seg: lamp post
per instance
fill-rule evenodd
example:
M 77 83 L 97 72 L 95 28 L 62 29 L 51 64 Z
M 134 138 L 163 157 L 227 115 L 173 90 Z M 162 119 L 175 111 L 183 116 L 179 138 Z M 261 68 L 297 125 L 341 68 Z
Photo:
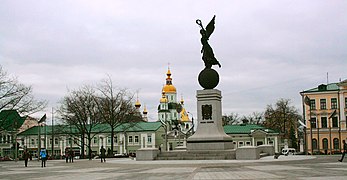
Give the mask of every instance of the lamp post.
M 194 117 L 192 113 L 190 112 L 186 112 L 192 116 L 191 120 L 192 118 L 192 136 L 194 133 Z
M 45 123 L 46 117 L 46 113 L 38 122 L 38 152 L 37 150 L 38 162 L 39 160 L 39 154 L 41 150 L 41 133 L 40 135 L 41 131 L 41 125 L 44 121 Z
M 53 158 L 54 156 L 54 142 L 55 144 L 54 137 L 54 119 L 53 110 L 53 106 L 52 108 L 52 127 L 51 134 L 52 144 L 51 143 L 52 147 L 51 157 Z

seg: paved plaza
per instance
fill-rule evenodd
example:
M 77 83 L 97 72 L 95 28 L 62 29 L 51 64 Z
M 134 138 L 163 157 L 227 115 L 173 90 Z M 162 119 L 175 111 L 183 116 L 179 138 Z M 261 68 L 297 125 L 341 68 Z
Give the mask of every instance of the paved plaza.
M 24 162 L 20 161 L 0 162 L 0 179 L 35 179 L 66 180 L 81 179 L 85 180 L 90 179 L 145 179 L 152 180 L 173 179 L 177 180 L 182 179 L 310 179 L 321 179 L 328 180 L 332 179 L 336 180 L 343 179 L 347 179 L 347 162 L 337 162 L 340 156 L 335 155 L 333 156 L 280 156 L 278 160 L 271 157 L 266 157 L 259 160 L 245 160 L 241 161 L 235 160 L 202 160 L 190 161 L 186 160 L 176 161 L 137 161 L 126 158 L 124 159 L 107 159 L 107 163 L 100 163 L 99 159 L 91 160 L 77 160 L 73 163 L 67 163 L 63 160 L 51 160 L 47 162 L 47 167 L 41 168 L 39 161 L 30 161 L 28 167 L 24 167 Z

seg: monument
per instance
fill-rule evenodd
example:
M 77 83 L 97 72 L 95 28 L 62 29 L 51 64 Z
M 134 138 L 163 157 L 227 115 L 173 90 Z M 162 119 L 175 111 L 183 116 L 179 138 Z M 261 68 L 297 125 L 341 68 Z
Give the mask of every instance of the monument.
M 197 114 L 198 122 L 197 129 L 194 135 L 188 138 L 187 143 L 187 151 L 213 150 L 224 150 L 233 149 L 233 145 L 232 138 L 225 133 L 222 124 L 222 109 L 221 100 L 222 98 L 220 90 L 214 88 L 218 85 L 219 81 L 219 76 L 216 70 L 212 69 L 212 66 L 215 65 L 221 66 L 219 62 L 215 57 L 212 49 L 208 42 L 209 38 L 213 32 L 215 28 L 215 15 L 205 29 L 202 24 L 201 20 L 196 20 L 196 23 L 200 26 L 201 30 L 200 29 L 202 47 L 201 51 L 202 55 L 202 59 L 204 63 L 205 67 L 200 73 L 198 77 L 198 81 L 201 86 L 204 90 L 197 90 Z

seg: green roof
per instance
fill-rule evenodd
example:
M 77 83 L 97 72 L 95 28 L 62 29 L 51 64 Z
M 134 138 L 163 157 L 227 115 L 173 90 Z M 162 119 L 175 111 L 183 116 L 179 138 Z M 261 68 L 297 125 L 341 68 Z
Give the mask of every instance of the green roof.
M 307 90 L 303 91 L 302 93 L 318 92 L 331 91 L 335 91 L 339 90 L 339 88 L 338 83 L 328 83 L 330 84 L 325 85 L 327 84 L 322 84 L 314 88 Z
M 275 133 L 275 131 L 271 129 L 267 128 L 264 127 L 259 125 L 253 124 L 241 124 L 239 125 L 225 125 L 224 128 L 224 132 L 227 134 L 250 134 L 251 132 L 251 130 L 265 130 L 270 133 Z
M 20 127 L 21 127 L 24 122 L 27 116 L 21 117 L 16 110 L 4 110 L 0 112 L 0 131 L 2 130 L 11 131 Z
M 154 131 L 158 130 L 161 126 L 161 122 L 139 122 L 137 123 L 126 123 L 119 125 L 121 126 L 116 127 L 115 132 L 125 132 L 123 131 L 130 132 Z M 71 132 L 72 130 L 72 133 L 77 133 L 79 132 L 76 126 L 62 125 L 55 125 L 53 129 L 55 135 L 56 134 L 66 134 Z M 111 132 L 111 127 L 107 124 L 99 124 L 92 129 L 92 132 L 97 133 L 106 133 Z M 17 135 L 21 136 L 30 135 L 34 135 L 38 134 L 39 127 L 35 126 Z M 40 130 L 41 134 L 42 133 L 52 134 L 52 126 L 47 125 L 49 126 L 42 126 Z

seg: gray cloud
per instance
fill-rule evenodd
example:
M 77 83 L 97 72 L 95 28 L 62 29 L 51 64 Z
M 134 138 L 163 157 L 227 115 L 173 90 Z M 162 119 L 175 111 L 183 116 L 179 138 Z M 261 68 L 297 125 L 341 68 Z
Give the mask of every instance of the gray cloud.
M 273 103 L 279 98 L 289 98 L 299 110 L 301 101 L 299 92 L 326 82 L 326 72 L 329 72 L 330 82 L 337 82 L 339 78 L 346 79 L 347 33 L 347 4 L 344 0 L 324 1 L 190 1 L 146 1 L 142 2 L 122 1 L 29 1 L 5 0 L 0 7 L 0 62 L 4 69 L 17 76 L 24 83 L 32 85 L 38 98 L 48 99 L 51 106 L 56 106 L 58 101 L 67 93 L 67 89 L 73 89 L 85 84 L 94 84 L 110 75 L 117 86 L 128 88 L 134 92 L 139 91 L 140 101 L 147 106 L 151 120 L 156 120 L 157 116 L 156 111 L 161 94 L 161 89 L 165 81 L 168 61 L 172 72 L 173 82 L 178 91 L 178 96 L 184 96 L 187 110 L 196 113 L 196 104 L 195 93 L 200 87 L 197 82 L 197 75 L 203 67 L 200 51 L 201 50 L 199 28 L 194 22 L 199 17 L 205 25 L 210 21 L 213 15 L 217 14 L 215 31 L 209 41 L 223 67 L 219 70 L 221 81 L 217 88 L 223 92 L 223 113 L 237 112 L 245 115 L 257 111 L 261 111 L 269 104 Z

